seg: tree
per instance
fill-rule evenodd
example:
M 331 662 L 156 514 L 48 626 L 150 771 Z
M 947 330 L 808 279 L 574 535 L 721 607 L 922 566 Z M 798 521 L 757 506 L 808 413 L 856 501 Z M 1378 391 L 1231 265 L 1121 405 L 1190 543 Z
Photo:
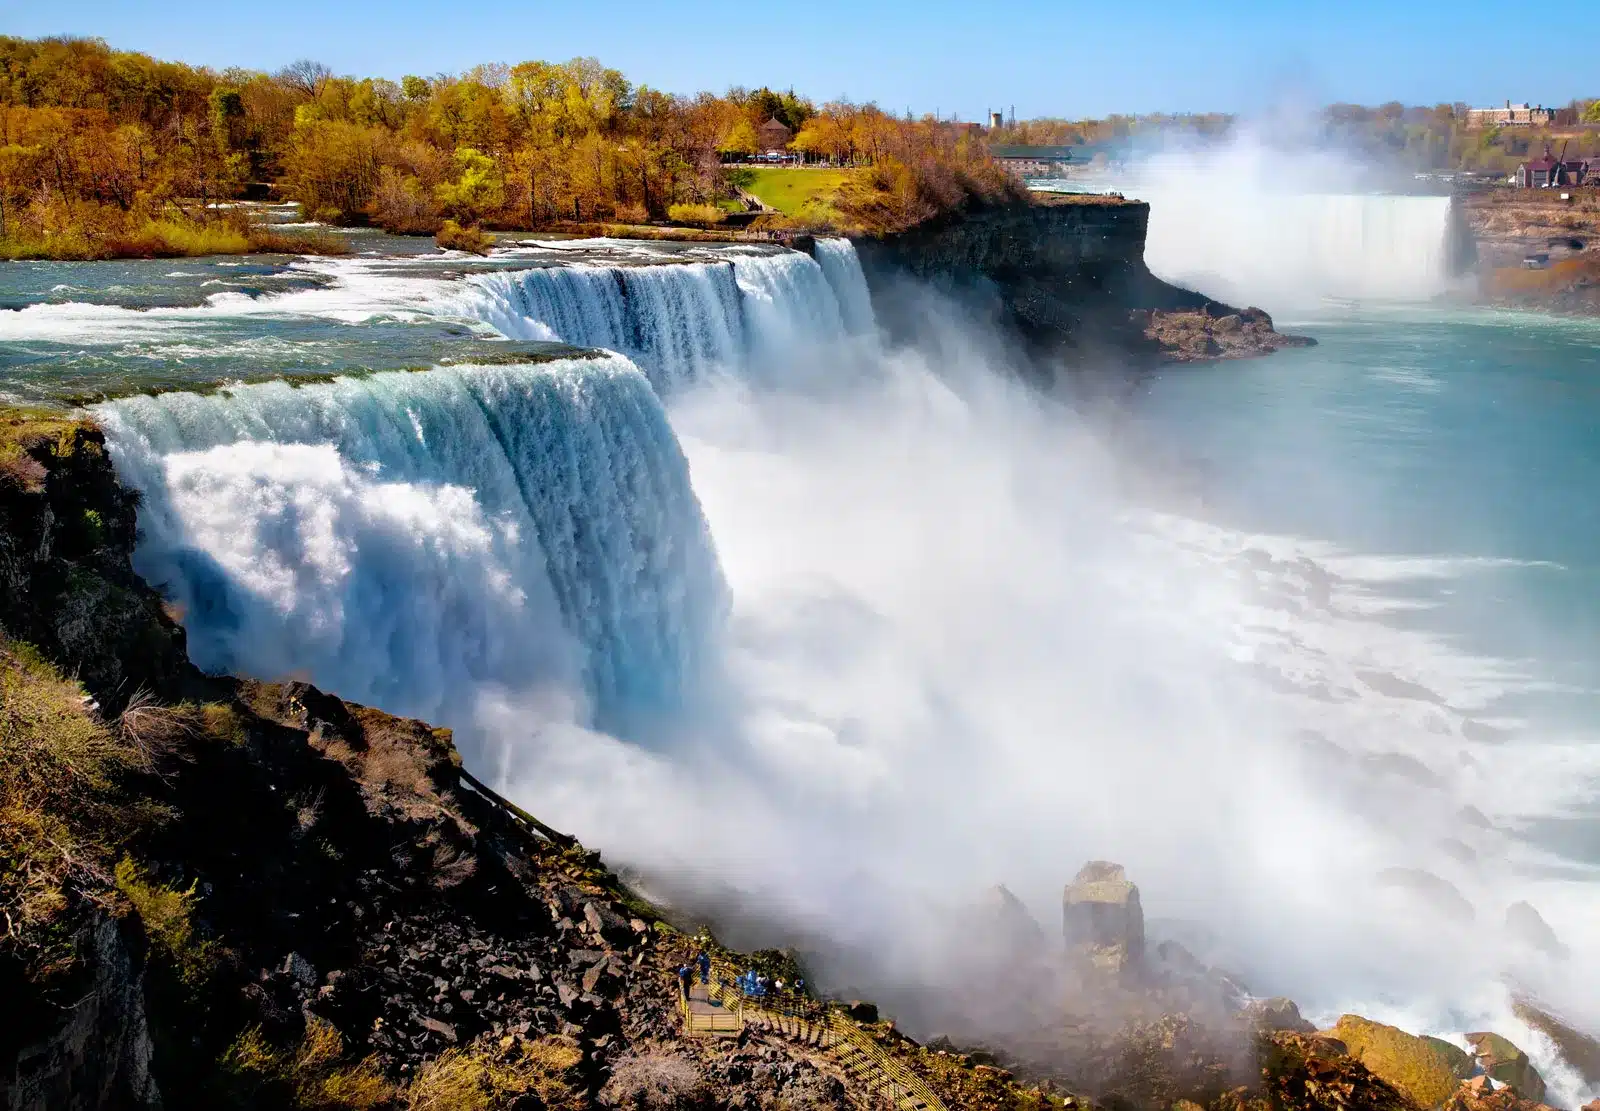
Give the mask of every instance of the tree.
M 328 83 L 333 77 L 333 71 L 325 64 L 308 59 L 300 59 L 281 69 L 276 76 L 282 83 L 312 99 L 319 97 Z
M 504 178 L 496 161 L 473 148 L 462 148 L 455 153 L 455 161 L 460 173 L 454 182 L 441 183 L 435 190 L 439 203 L 455 215 L 469 222 L 476 223 L 488 212 L 498 208 L 504 203 Z
M 750 155 L 759 150 L 760 144 L 759 136 L 751 122 L 747 118 L 739 120 L 718 145 L 718 151 L 726 155 Z

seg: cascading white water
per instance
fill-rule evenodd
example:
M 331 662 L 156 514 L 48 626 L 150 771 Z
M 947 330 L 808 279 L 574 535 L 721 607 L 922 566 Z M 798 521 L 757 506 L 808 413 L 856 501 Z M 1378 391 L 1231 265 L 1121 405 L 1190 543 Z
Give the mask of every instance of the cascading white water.
M 626 358 L 607 356 L 534 365 L 454 368 L 343 379 L 297 387 L 276 383 L 241 387 L 210 396 L 182 393 L 130 398 L 97 407 L 120 474 L 143 493 L 137 567 L 182 609 L 193 659 L 207 670 L 271 677 L 303 673 L 345 696 L 434 720 L 466 722 L 486 685 L 526 692 L 546 687 L 588 693 L 597 725 L 624 731 L 631 716 L 669 711 L 692 689 L 725 604 L 721 576 L 680 449 L 650 384 Z
M 1312 303 L 1321 298 L 1405 300 L 1425 299 L 1444 292 L 1449 282 L 1448 241 L 1451 203 L 1449 197 L 1295 193 L 1239 189 L 1226 194 L 1163 184 L 1139 188 L 1135 194 L 1151 204 L 1145 261 L 1159 277 L 1229 300 L 1283 306 Z
M 875 329 L 875 320 L 868 288 L 854 246 L 846 239 L 818 238 L 814 245 L 815 257 L 834 292 L 846 327 L 852 334 L 869 334 Z
M 858 261 L 848 241 L 820 240 L 819 261 L 797 251 L 736 255 L 729 261 L 620 267 L 580 264 L 471 276 L 452 309 L 482 320 L 510 338 L 552 340 L 621 352 L 642 365 L 657 388 L 666 391 L 718 371 L 742 371 L 779 355 L 803 340 L 808 343 L 872 329 L 871 311 Z

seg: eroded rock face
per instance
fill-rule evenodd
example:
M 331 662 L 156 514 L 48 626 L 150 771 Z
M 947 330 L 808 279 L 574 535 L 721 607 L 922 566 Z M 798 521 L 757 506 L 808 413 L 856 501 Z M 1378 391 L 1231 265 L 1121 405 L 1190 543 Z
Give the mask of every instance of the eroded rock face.
M 1096 970 L 1121 977 L 1136 972 L 1143 963 L 1145 951 L 1144 919 L 1137 886 L 1128 880 L 1122 866 L 1111 862 L 1091 861 L 1085 865 L 1065 890 L 1063 904 L 1063 935 L 1069 950 Z
M 1355 1015 L 1341 1016 L 1331 1035 L 1346 1046 L 1350 1055 L 1422 1108 L 1440 1107 L 1452 1096 L 1463 1079 L 1471 1075 L 1473 1068 L 1472 1059 L 1456 1046 L 1436 1038 L 1412 1035 L 1402 1030 Z
M 78 944 L 93 978 L 88 990 L 66 1011 L 61 1027 L 19 1051 L 3 1092 L 6 1111 L 100 1111 L 105 1108 L 160 1108 L 162 1099 L 150 1072 L 153 1050 L 145 1012 L 143 971 L 131 954 L 116 920 L 101 916 L 85 930 Z
M 1478 1066 L 1487 1076 L 1512 1088 L 1518 1095 L 1535 1102 L 1542 1102 L 1545 1096 L 1545 1083 L 1526 1053 L 1502 1036 L 1491 1032 L 1467 1033 L 1466 1039 L 1472 1047 Z

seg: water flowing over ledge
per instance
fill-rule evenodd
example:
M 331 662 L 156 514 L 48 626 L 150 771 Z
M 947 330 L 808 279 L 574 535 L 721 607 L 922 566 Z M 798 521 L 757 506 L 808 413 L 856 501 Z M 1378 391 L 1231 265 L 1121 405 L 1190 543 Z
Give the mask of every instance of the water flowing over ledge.
M 472 276 L 454 301 L 453 310 L 484 321 L 509 338 L 559 341 L 623 353 L 643 367 L 658 390 L 666 391 L 717 371 L 747 370 L 801 341 L 814 342 L 872 331 L 872 311 L 854 249 L 844 240 L 818 241 L 818 260 L 796 251 L 734 255 L 727 261 L 625 267 L 578 264 Z
M 636 366 L 614 356 L 526 366 L 465 367 L 377 375 L 298 387 L 272 382 L 209 396 L 181 393 L 111 402 L 97 408 L 120 474 L 144 494 L 137 568 L 181 609 L 193 659 L 207 670 L 273 677 L 303 674 L 350 697 L 436 720 L 466 721 L 471 693 L 488 683 L 520 691 L 580 685 L 592 700 L 595 724 L 621 730 L 631 714 L 670 710 L 693 684 L 724 605 L 720 570 L 681 453 L 656 396 Z

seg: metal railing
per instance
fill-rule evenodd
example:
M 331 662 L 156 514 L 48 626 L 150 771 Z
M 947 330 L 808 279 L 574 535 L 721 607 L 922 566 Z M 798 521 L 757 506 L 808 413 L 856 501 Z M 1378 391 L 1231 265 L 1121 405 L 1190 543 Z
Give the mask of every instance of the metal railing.
M 727 962 L 714 959 L 706 989 L 708 1000 L 718 1005 L 723 1015 L 694 1013 L 686 996 L 681 1002 L 687 1032 L 737 1032 L 752 1022 L 827 1052 L 868 1087 L 907 1111 L 946 1111 L 945 1105 L 926 1080 L 884 1049 L 871 1034 L 844 1013 L 838 1004 L 813 1000 L 797 992 L 749 994 L 742 990 L 736 969 Z M 717 1026 L 718 1017 L 726 1017 L 729 1025 Z

